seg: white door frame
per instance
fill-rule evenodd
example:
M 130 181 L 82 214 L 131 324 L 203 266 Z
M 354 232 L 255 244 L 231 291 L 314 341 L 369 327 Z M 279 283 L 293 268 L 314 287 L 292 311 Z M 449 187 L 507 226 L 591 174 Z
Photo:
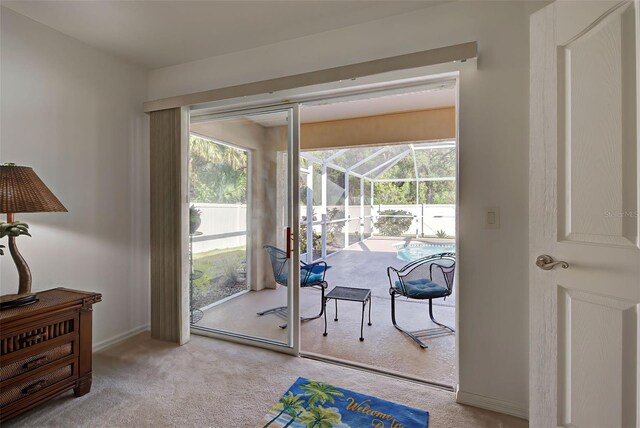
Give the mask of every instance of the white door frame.
M 295 203 L 293 197 L 298 193 L 297 185 L 299 178 L 299 107 L 297 103 L 269 106 L 255 107 L 244 109 L 231 109 L 207 115 L 208 120 L 224 119 L 275 112 L 288 111 L 291 122 L 287 141 L 288 153 L 287 178 L 288 194 L 288 224 L 291 229 L 290 238 L 292 251 L 290 255 L 291 259 L 289 270 L 290 285 L 287 289 L 288 315 L 289 334 L 287 343 L 282 343 L 272 340 L 217 329 L 209 327 L 191 326 L 190 331 L 199 335 L 222 339 L 299 356 L 300 332 L 299 301 L 299 269 L 293 269 L 300 264 L 299 245 L 299 206 Z M 185 287 L 190 287 L 188 281 Z
M 302 104 L 373 93 L 395 93 L 412 89 L 429 87 L 443 82 L 455 80 L 456 84 L 456 106 L 459 106 L 460 92 L 460 79 L 464 70 L 475 70 L 477 65 L 475 58 L 464 62 L 443 64 L 415 69 L 392 72 L 360 79 L 350 87 L 341 82 L 319 85 L 313 88 L 301 88 L 291 91 L 284 97 L 270 94 L 254 97 L 248 100 L 232 99 L 190 106 L 191 111 L 204 110 L 208 114 L 198 115 L 199 119 L 219 118 L 230 115 L 234 116 L 249 111 L 277 109 L 285 105 L 294 106 L 297 110 L 293 116 L 295 121 L 292 128 L 296 131 L 297 153 L 299 153 L 299 105 Z M 298 327 L 292 337 L 292 346 L 283 346 L 259 339 L 255 340 L 227 333 L 197 330 L 197 334 L 264 348 L 293 355 L 300 356 L 300 330 L 298 321 Z M 297 229 L 292 234 L 295 259 L 299 265 L 299 218 L 295 215 Z M 459 384 L 459 358 L 460 350 L 459 335 L 456 333 L 455 370 L 456 380 Z M 459 128 L 459 109 L 456 107 L 456 119 L 457 163 L 460 159 Z M 293 298 L 297 302 L 294 306 L 299 320 L 299 287 L 295 287 Z M 459 188 L 460 182 L 456 179 L 456 218 L 459 219 Z M 459 299 L 456 299 L 456 325 L 460 330 L 459 319 Z M 459 242 L 459 221 L 456 221 L 456 243 Z M 295 167 L 296 176 L 299 180 L 299 169 Z M 299 160 L 296 155 L 295 164 L 299 167 Z M 297 216 L 299 209 L 294 203 Z M 448 389 L 445 385 L 433 384 Z M 412 380 L 425 381 L 413 377 Z M 458 389 L 457 383 L 454 388 Z

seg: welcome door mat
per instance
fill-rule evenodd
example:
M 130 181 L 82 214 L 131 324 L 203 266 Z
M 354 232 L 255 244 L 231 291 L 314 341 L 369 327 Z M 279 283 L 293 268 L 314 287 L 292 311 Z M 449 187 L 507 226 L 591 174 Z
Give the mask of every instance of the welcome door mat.
M 428 428 L 429 412 L 413 408 L 378 398 L 300 377 L 262 419 L 256 428 L 270 427 L 275 428 L 283 427 L 300 428 L 359 428 L 363 427 L 384 428 Z

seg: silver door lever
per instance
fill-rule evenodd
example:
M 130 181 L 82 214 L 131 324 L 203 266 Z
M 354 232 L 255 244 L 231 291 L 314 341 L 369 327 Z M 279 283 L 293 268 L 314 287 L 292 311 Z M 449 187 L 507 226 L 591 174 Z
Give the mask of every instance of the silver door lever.
M 537 257 L 535 264 L 540 268 L 544 270 L 552 270 L 555 266 L 560 265 L 563 269 L 567 269 L 570 265 L 564 261 L 556 261 L 550 256 L 545 254 Z

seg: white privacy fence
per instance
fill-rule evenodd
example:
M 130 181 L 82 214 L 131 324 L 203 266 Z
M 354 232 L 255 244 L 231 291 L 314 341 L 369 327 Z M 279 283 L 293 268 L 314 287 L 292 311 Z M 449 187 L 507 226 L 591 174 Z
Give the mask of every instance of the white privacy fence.
M 307 219 L 305 215 L 307 211 L 305 204 L 300 206 L 302 217 L 300 223 L 302 227 L 313 230 L 313 234 L 307 233 L 301 234 L 301 240 L 308 242 L 311 237 L 313 252 L 306 251 L 306 242 L 302 247 L 301 260 L 308 262 L 324 258 L 329 254 L 333 253 L 372 236 L 383 235 L 390 229 L 376 228 L 375 224 L 381 219 L 388 219 L 389 223 L 410 223 L 407 227 L 401 229 L 396 227 L 392 236 L 410 235 L 417 237 L 432 237 L 437 236 L 454 238 L 456 228 L 456 208 L 454 204 L 408 204 L 403 205 L 349 206 L 348 211 L 349 215 L 345 217 L 344 205 L 332 206 L 327 206 L 327 214 L 317 214 L 323 210 L 321 206 L 313 207 L 313 219 Z M 408 214 L 397 214 L 393 215 L 383 214 L 390 210 L 394 212 L 403 211 Z M 319 236 L 320 240 L 313 239 L 313 235 Z M 411 219 L 407 222 L 403 219 Z
M 409 205 L 385 205 L 365 206 L 362 211 L 359 206 L 349 208 L 349 215 L 345 218 L 343 206 L 327 206 L 328 212 L 335 208 L 336 214 L 327 217 L 326 223 L 335 223 L 343 225 L 348 221 L 350 230 L 357 231 L 356 223 L 363 223 L 364 235 L 381 233 L 375 228 L 374 224 L 380 217 L 396 218 L 411 217 L 413 221 L 410 227 L 400 233 L 424 236 L 436 235 L 440 230 L 451 236 L 455 236 L 455 204 L 427 204 L 417 205 L 413 204 Z M 313 218 L 314 231 L 319 232 L 317 225 L 323 225 L 322 216 L 315 214 Z M 389 210 L 398 211 L 407 211 L 409 215 L 389 215 L 381 214 Z M 307 208 L 301 205 L 300 212 L 305 213 Z M 306 217 L 302 217 L 301 225 L 306 224 Z M 320 211 L 321 207 L 316 206 L 313 213 Z
M 247 223 L 247 206 L 243 204 L 224 204 L 197 203 L 193 204 L 200 212 L 201 224 L 197 231 L 197 235 L 192 237 L 192 250 L 195 254 L 216 249 L 223 249 L 237 247 L 246 245 Z
M 456 209 L 454 204 L 436 204 L 432 205 L 426 204 L 420 205 L 382 205 L 374 206 L 372 212 L 376 219 L 380 217 L 382 213 L 388 210 L 402 210 L 410 213 L 413 217 L 413 221 L 410 227 L 402 233 L 420 236 L 433 236 L 442 231 L 447 235 L 451 237 L 455 237 L 455 213 Z M 374 234 L 379 233 L 374 226 Z
M 374 226 L 380 218 L 411 218 L 410 226 L 398 234 L 417 236 L 435 236 L 442 232 L 451 237 L 455 236 L 455 205 L 451 204 L 427 205 L 413 205 L 394 205 L 358 206 L 349 206 L 349 215 L 345 217 L 344 206 L 327 206 L 328 212 L 333 212 L 332 216 L 316 214 L 310 222 L 301 218 L 301 227 L 311 223 L 314 233 L 321 236 L 321 240 L 313 245 L 317 254 L 308 256 L 312 259 L 323 257 L 337 249 L 344 248 L 354 243 L 372 236 L 380 235 L 381 231 Z M 231 248 L 246 245 L 247 225 L 247 206 L 236 204 L 208 204 L 201 203 L 193 205 L 201 212 L 201 223 L 197 235 L 192 237 L 193 253 L 199 253 L 219 249 Z M 409 212 L 407 216 L 390 215 L 381 214 L 389 210 Z M 300 213 L 306 213 L 306 206 L 300 206 Z M 320 212 L 320 207 L 314 207 L 314 213 Z M 308 260 L 305 253 L 302 260 Z

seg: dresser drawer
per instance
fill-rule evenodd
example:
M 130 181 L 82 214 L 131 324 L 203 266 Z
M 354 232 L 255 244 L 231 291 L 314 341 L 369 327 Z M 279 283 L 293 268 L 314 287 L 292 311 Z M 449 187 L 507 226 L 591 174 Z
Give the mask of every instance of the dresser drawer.
M 101 301 L 101 294 L 60 288 L 37 292 L 38 301 L 26 306 L 3 309 L 0 313 L 0 424 L 49 400 L 60 394 L 73 388 L 74 396 L 81 396 L 90 392 L 92 376 L 92 309 L 94 304 Z
M 54 317 L 51 317 L 25 326 L 19 330 L 3 332 L 0 342 L 0 355 L 5 362 L 14 358 L 21 358 L 32 352 L 26 351 L 27 348 L 45 348 L 47 345 L 37 346 L 52 340 L 63 336 L 67 336 L 71 337 L 77 335 L 78 323 L 78 311 L 66 311 Z
M 18 376 L 51 364 L 57 361 L 74 354 L 74 342 L 67 342 L 42 351 L 30 356 L 2 366 L 0 369 L 0 383 Z
M 60 367 L 56 368 L 36 376 L 26 379 L 22 381 L 13 383 L 4 388 L 0 389 L 0 406 L 4 407 L 19 400 L 46 390 L 47 388 L 52 387 L 59 382 L 73 378 L 76 364 L 71 363 Z

